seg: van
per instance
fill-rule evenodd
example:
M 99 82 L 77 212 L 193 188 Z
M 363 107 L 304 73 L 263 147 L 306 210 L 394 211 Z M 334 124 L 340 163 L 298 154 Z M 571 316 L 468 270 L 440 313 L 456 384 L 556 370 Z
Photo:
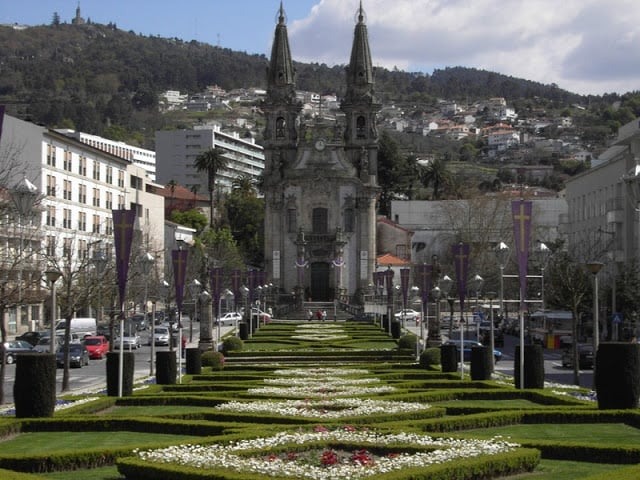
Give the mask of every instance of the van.
M 72 318 L 70 322 L 70 331 L 76 334 L 81 338 L 87 335 L 94 336 L 97 334 L 97 320 L 94 318 Z M 59 319 L 56 325 L 56 334 L 64 334 L 66 326 L 66 319 Z

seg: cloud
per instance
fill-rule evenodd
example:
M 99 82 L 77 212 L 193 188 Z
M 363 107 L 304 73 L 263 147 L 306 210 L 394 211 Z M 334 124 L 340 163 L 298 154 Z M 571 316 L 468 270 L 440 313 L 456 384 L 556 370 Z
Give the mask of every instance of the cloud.
M 547 84 L 556 83 L 562 88 L 581 94 L 622 93 L 640 89 L 640 11 L 635 0 L 562 0 L 530 0 L 526 2 L 508 0 L 363 0 L 374 64 L 389 68 L 430 73 L 436 68 L 459 66 L 479 68 Z M 321 0 L 312 8 L 307 18 L 290 22 L 289 31 L 294 58 L 299 61 L 331 64 L 347 64 L 359 0 Z

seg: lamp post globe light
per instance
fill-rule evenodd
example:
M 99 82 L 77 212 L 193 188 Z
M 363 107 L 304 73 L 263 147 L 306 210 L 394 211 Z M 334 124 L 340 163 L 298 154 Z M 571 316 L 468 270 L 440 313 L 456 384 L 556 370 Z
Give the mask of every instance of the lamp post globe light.
M 538 246 L 535 253 L 537 254 L 540 265 L 541 277 L 541 309 L 544 313 L 546 307 L 545 302 L 545 271 L 549 258 L 551 254 L 551 251 L 545 243 L 539 242 Z
M 144 276 L 143 280 L 144 284 L 144 291 L 143 312 L 145 321 L 148 321 L 147 309 L 148 307 L 148 277 L 152 267 L 155 262 L 154 256 L 147 251 L 139 260 L 142 272 Z M 154 376 L 155 345 L 154 336 L 155 319 L 153 314 L 150 323 L 150 354 L 150 376 Z
M 471 281 L 471 285 L 474 291 L 475 295 L 475 309 L 476 311 L 474 315 L 474 320 L 476 324 L 476 340 L 479 341 L 479 337 L 480 317 L 478 310 L 479 304 L 479 295 L 481 290 L 484 283 L 484 279 L 478 274 L 476 274 Z
M 602 262 L 592 261 L 587 263 L 587 267 L 594 279 L 593 296 L 593 354 L 595 359 L 599 345 L 599 338 L 600 334 L 599 329 L 599 303 L 598 294 L 599 296 L 598 287 L 598 274 L 604 265 Z
M 429 345 L 437 346 L 441 344 L 440 323 L 440 299 L 442 294 L 442 290 L 440 288 L 437 284 L 431 291 L 431 295 L 434 301 L 435 307 L 433 327 L 429 336 L 428 341 Z
M 54 270 L 47 270 L 45 273 L 46 279 L 50 282 L 51 288 L 51 308 L 50 331 L 50 353 L 55 354 L 56 335 L 55 334 L 55 324 L 57 316 L 56 291 L 56 281 L 62 276 L 61 272 Z
M 499 285 L 500 286 L 499 293 L 499 306 L 501 321 L 505 321 L 504 296 L 504 271 L 509 258 L 510 250 L 508 246 L 504 242 L 500 242 L 497 246 L 495 250 L 496 258 L 499 268 L 500 272 Z
M 194 302 L 194 311 L 193 318 L 190 319 L 189 330 L 189 342 L 193 342 L 193 322 L 197 320 L 198 316 L 198 297 L 202 289 L 202 283 L 195 278 L 188 286 L 191 296 Z

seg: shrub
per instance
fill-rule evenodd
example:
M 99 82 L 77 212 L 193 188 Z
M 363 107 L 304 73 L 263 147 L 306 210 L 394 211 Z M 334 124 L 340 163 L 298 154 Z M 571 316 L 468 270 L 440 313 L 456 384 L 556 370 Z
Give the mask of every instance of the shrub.
M 205 366 L 211 367 L 212 370 L 222 370 L 224 367 L 224 356 L 222 353 L 213 351 L 208 351 L 203 353 L 201 357 L 202 365 Z
M 539 345 L 524 345 L 524 388 L 544 388 L 544 359 L 542 347 Z M 520 388 L 520 345 L 515 346 L 514 367 L 514 384 L 516 388 Z
M 120 352 L 108 352 L 106 365 L 107 375 L 107 396 L 118 396 L 119 392 L 119 372 Z M 132 395 L 134 382 L 135 360 L 135 354 L 132 352 L 122 352 L 123 358 L 122 394 L 124 396 Z
M 202 365 L 201 360 L 201 353 L 200 349 L 196 348 L 186 348 L 186 374 L 200 374 Z
M 596 354 L 595 373 L 595 387 L 597 394 L 599 409 L 632 409 L 637 408 L 640 395 L 640 345 L 632 343 L 626 343 L 609 342 L 600 344 Z
M 243 349 L 244 343 L 239 337 L 234 336 L 230 336 L 223 339 L 222 351 L 224 352 L 239 351 Z
M 490 380 L 493 367 L 494 358 L 490 348 L 486 346 L 471 347 L 471 361 L 470 372 L 472 380 Z
M 406 349 L 414 351 L 416 350 L 416 346 L 418 339 L 417 335 L 411 334 L 405 334 L 399 338 L 398 343 L 398 349 Z
M 156 383 L 160 385 L 171 385 L 176 384 L 177 372 L 177 366 L 176 351 L 158 351 L 156 354 Z
M 433 348 L 428 348 L 423 351 L 420 356 L 419 363 L 422 368 L 429 369 L 436 369 L 436 367 L 440 365 L 441 361 L 441 353 L 440 348 L 432 347 Z
M 26 353 L 17 356 L 14 386 L 14 397 L 16 414 L 18 418 L 41 417 L 49 417 L 53 416 L 56 400 L 56 363 L 55 356 L 50 354 Z
M 458 357 L 456 345 L 442 345 L 440 348 L 441 356 L 441 360 L 442 372 L 456 372 L 458 368 Z

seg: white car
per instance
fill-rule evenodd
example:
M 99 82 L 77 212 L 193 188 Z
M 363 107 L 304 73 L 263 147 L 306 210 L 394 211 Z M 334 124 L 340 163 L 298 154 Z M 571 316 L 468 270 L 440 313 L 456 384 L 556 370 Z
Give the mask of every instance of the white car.
M 242 314 L 238 312 L 228 312 L 226 313 L 220 317 L 219 321 L 220 325 L 231 325 L 235 326 L 237 322 L 241 322 L 242 320 Z
M 419 324 L 421 313 L 411 309 L 404 309 L 406 310 L 401 310 L 394 315 L 395 319 L 401 321 L 403 320 L 414 321 Z
M 170 341 L 170 332 L 168 327 L 164 326 L 156 326 L 153 330 L 153 341 L 156 346 L 168 346 Z M 151 344 L 149 340 L 149 345 Z
M 259 321 L 263 323 L 267 323 L 271 322 L 272 318 L 270 314 L 256 308 L 252 308 L 251 311 L 251 315 L 253 316 L 257 315 L 259 319 Z
M 122 341 L 124 350 L 130 350 L 137 349 L 141 347 L 141 343 L 140 338 L 137 334 L 127 335 L 123 336 Z M 114 344 L 114 349 L 120 349 L 120 337 L 116 337 Z

